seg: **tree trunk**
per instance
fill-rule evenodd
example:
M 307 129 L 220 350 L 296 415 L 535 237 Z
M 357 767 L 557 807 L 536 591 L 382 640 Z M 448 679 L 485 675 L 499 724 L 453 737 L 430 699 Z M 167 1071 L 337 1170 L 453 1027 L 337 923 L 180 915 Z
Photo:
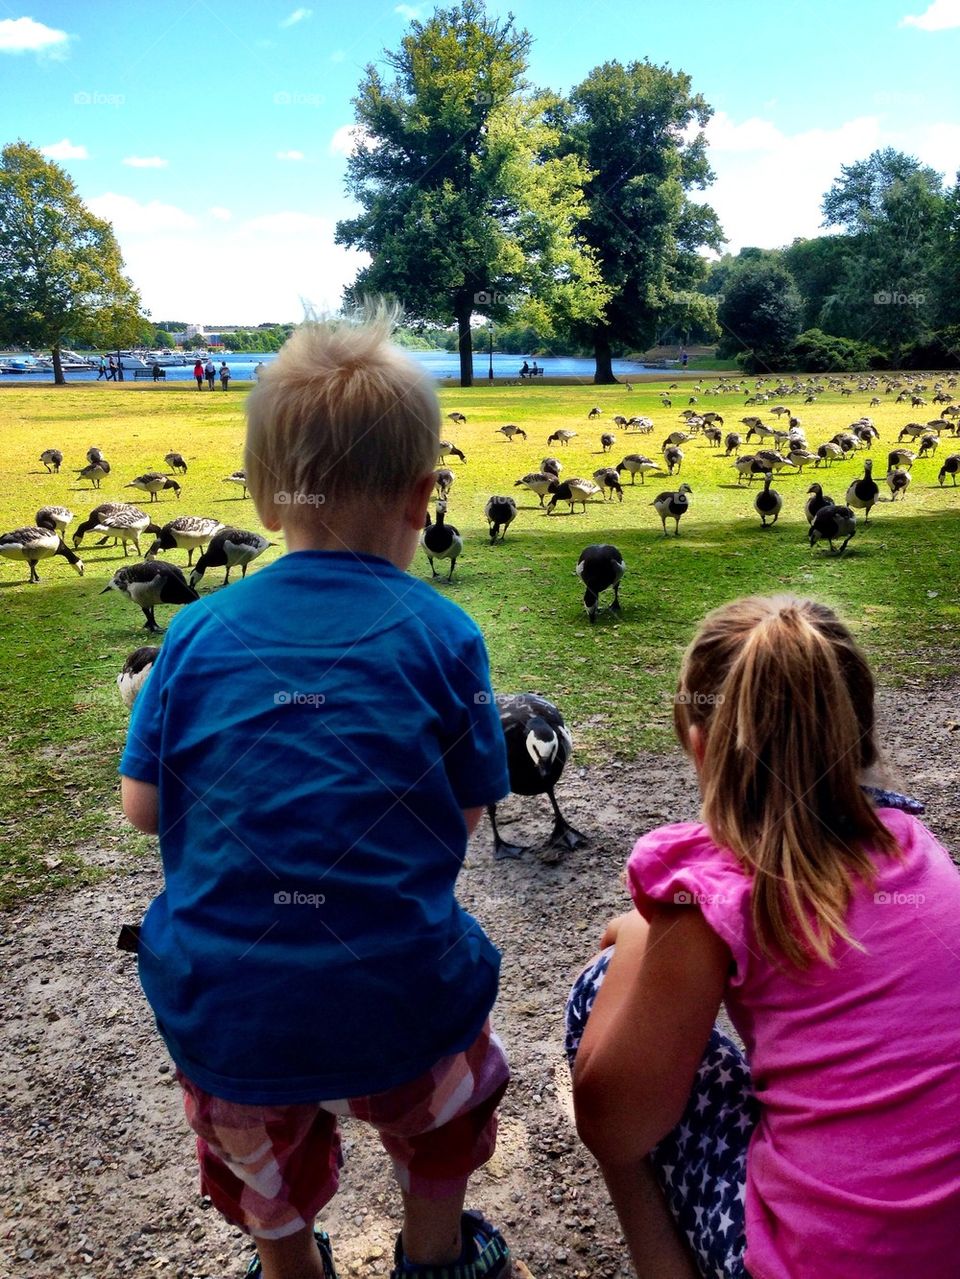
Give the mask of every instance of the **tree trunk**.
M 609 338 L 609 330 L 603 326 L 597 326 L 594 330 L 595 372 L 594 383 L 604 385 L 619 384 L 612 370 L 612 356 Z
M 458 345 L 460 361 L 460 387 L 472 387 L 473 381 L 473 366 L 472 333 L 470 322 L 472 311 L 471 301 L 465 297 L 458 297 L 455 304 L 455 312 L 458 328 Z
M 55 385 L 65 385 L 66 382 L 62 367 L 60 346 L 57 344 L 52 347 L 52 357 Z

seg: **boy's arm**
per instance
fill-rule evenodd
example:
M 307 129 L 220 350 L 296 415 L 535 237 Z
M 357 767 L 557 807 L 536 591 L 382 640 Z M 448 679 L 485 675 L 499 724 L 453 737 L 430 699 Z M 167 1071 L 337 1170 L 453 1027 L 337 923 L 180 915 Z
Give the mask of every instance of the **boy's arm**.
M 158 788 L 152 784 L 140 781 L 127 776 L 121 776 L 121 794 L 123 810 L 128 820 L 138 829 L 148 834 L 158 834 Z

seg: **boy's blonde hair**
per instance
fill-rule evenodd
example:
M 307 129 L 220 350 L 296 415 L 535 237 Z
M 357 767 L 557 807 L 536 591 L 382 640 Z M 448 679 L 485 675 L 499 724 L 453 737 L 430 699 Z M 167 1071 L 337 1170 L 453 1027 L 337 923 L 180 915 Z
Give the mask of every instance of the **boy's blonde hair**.
M 864 771 L 878 761 L 874 733 L 874 680 L 866 660 L 847 628 L 826 605 L 788 595 L 738 599 L 708 614 L 683 659 L 673 717 L 680 742 L 689 751 L 691 726 L 699 726 L 706 740 L 701 772 L 702 814 L 715 842 L 730 849 L 752 874 L 751 916 L 761 948 L 803 969 L 813 956 L 831 964 L 836 939 L 856 946 L 844 923 L 856 875 L 869 886 L 876 881 L 868 849 L 897 854 L 897 844 L 860 787 Z
M 398 311 L 380 302 L 367 304 L 360 314 L 343 319 L 306 322 L 295 331 L 247 399 L 246 480 L 260 514 L 292 518 L 317 510 L 324 519 L 330 505 L 356 498 L 393 500 L 404 495 L 436 465 L 439 437 L 439 403 L 430 377 L 389 341 Z

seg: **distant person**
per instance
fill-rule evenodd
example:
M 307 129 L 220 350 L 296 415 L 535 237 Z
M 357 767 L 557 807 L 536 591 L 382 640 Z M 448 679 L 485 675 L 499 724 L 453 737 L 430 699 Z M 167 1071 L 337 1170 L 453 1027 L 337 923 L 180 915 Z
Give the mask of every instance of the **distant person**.
M 519 376 L 522 378 L 526 378 L 530 371 L 530 367 L 527 361 L 525 359 L 521 367 Z
M 216 373 L 216 369 L 212 360 L 209 356 L 204 367 L 204 372 L 208 386 L 211 391 L 215 389 Z
M 117 373 L 117 369 L 114 357 L 110 354 L 108 365 L 107 380 L 116 380 Z
M 681 347 L 680 356 L 680 361 L 682 368 L 686 368 L 688 364 L 689 357 L 687 351 Z
M 96 380 L 98 381 L 102 379 L 106 380 L 108 379 L 107 366 L 105 359 L 101 355 L 98 365 L 98 376 Z
M 230 380 L 231 374 L 230 370 L 226 363 L 222 361 L 219 371 L 219 375 L 221 383 L 222 389 L 225 393 L 228 389 L 228 385 Z
M 203 390 L 204 374 L 204 366 L 201 359 L 197 359 L 194 367 L 193 374 L 197 384 L 198 390 Z
M 152 375 L 154 383 L 162 379 L 162 371 L 160 365 L 155 361 L 152 366 Z
M 536 376 L 541 374 L 542 372 L 535 359 L 534 359 L 529 371 L 530 376 Z
M 254 372 L 255 381 L 260 382 L 261 373 L 265 366 L 261 360 L 255 367 Z

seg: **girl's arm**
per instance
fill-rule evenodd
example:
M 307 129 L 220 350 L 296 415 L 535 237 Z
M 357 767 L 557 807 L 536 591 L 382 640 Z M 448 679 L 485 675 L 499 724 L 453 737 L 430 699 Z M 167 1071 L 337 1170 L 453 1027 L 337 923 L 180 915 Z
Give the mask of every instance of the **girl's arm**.
M 121 794 L 123 810 L 128 820 L 138 829 L 148 834 L 156 834 L 158 830 L 158 787 L 126 776 L 121 776 Z

